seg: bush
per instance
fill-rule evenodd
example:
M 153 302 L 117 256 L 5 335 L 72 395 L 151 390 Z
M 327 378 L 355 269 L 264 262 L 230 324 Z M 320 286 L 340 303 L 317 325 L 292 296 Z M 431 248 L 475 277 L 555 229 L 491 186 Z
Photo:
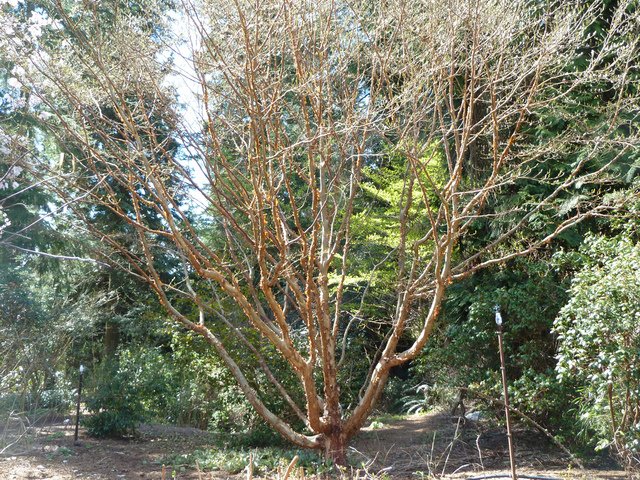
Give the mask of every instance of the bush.
M 202 397 L 209 380 L 196 375 L 203 372 L 199 369 L 191 370 L 182 361 L 176 360 L 175 352 L 162 352 L 162 348 L 132 345 L 118 351 L 114 358 L 104 360 L 96 369 L 87 383 L 85 402 L 92 415 L 84 421 L 90 434 L 103 437 L 110 436 L 128 436 L 134 434 L 139 422 L 158 419 L 178 424 L 195 424 L 194 426 L 207 426 L 209 401 Z M 205 362 L 195 356 L 194 361 Z
M 580 386 L 578 401 L 580 412 L 579 420 L 586 434 L 593 437 L 599 448 L 613 446 L 628 467 L 640 471 L 640 244 L 633 244 L 628 238 L 620 237 L 612 239 L 589 237 L 582 250 L 582 267 L 571 285 L 571 299 L 562 310 L 555 323 L 555 330 L 559 336 L 559 361 L 556 369 L 559 379 L 565 384 Z
M 72 387 L 64 373 L 67 356 L 69 338 L 57 322 L 57 316 L 54 308 L 46 305 L 48 299 L 45 292 L 34 290 L 22 276 L 20 269 L 7 264 L 0 267 L 0 412 L 15 411 L 32 416 L 42 413 L 41 409 L 50 409 L 64 413 L 72 403 Z
M 89 434 L 101 437 L 120 436 L 127 436 L 135 434 L 137 425 L 146 418 L 145 411 L 136 380 L 129 369 L 121 368 L 118 361 L 104 361 L 94 373 L 92 382 L 88 385 L 85 401 L 88 411 L 93 412 L 91 416 L 83 420 Z
M 465 281 L 452 285 L 447 293 L 439 323 L 434 326 L 432 337 L 423 355 L 414 362 L 413 375 L 434 386 L 435 390 L 445 391 L 452 388 L 469 386 L 495 398 L 502 398 L 502 385 L 494 307 L 499 304 L 504 320 L 503 335 L 510 393 L 514 405 L 553 430 L 574 428 L 567 421 L 565 412 L 572 407 L 573 391 L 566 385 L 561 385 L 555 377 L 556 336 L 552 332 L 554 318 L 568 299 L 566 291 L 568 286 L 563 277 L 564 265 L 559 270 L 549 258 L 535 261 L 517 260 L 502 267 L 480 272 Z
M 216 354 L 201 338 L 189 333 L 174 331 L 169 343 L 158 347 L 132 344 L 120 349 L 112 360 L 105 360 L 91 373 L 84 396 L 87 407 L 92 414 L 84 423 L 92 435 L 103 436 L 126 436 L 134 434 L 138 423 L 155 420 L 167 423 L 186 425 L 228 433 L 249 432 L 258 427 L 257 416 Z

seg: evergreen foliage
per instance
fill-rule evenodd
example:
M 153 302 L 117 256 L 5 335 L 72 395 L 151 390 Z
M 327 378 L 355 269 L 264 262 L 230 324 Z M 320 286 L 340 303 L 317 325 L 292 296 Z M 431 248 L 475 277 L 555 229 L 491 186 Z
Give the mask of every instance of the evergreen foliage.
M 578 418 L 584 430 L 585 438 L 597 444 L 597 448 L 613 446 L 629 469 L 640 471 L 640 244 L 624 236 L 611 238 L 591 236 L 586 241 L 575 261 L 579 269 L 571 284 L 571 298 L 561 311 L 555 323 L 555 331 L 559 337 L 558 363 L 556 370 L 561 381 L 577 389 Z
M 416 376 L 441 388 L 470 387 L 496 398 L 501 398 L 502 387 L 497 337 L 494 319 L 494 306 L 499 304 L 503 317 L 504 344 L 511 399 L 515 406 L 550 428 L 569 427 L 565 421 L 565 412 L 571 405 L 571 392 L 563 389 L 555 379 L 556 336 L 551 333 L 554 319 L 567 300 L 567 273 L 547 257 L 534 260 L 518 260 L 495 269 L 484 271 L 451 287 L 444 303 L 442 315 L 431 342 L 413 369 Z

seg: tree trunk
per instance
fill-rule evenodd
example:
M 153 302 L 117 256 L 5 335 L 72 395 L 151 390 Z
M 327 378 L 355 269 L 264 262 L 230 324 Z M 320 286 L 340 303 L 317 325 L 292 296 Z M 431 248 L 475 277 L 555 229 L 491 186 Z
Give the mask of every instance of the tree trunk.
M 119 343 L 119 326 L 117 322 L 107 321 L 105 326 L 104 341 L 105 353 L 108 358 L 112 358 L 115 354 L 117 350 Z
M 330 459 L 334 465 L 345 466 L 347 462 L 346 450 L 347 444 L 346 437 L 342 429 L 337 429 L 332 432 L 327 434 L 325 438 L 324 447 L 325 459 Z

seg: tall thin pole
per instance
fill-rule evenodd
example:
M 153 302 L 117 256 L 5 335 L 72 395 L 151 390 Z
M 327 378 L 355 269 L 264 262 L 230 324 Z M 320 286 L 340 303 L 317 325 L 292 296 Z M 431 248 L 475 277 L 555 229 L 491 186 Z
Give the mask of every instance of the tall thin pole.
M 80 409 L 81 398 L 82 382 L 82 376 L 86 368 L 82 365 L 80 365 L 79 372 L 79 379 L 77 399 L 76 423 L 75 426 L 74 442 L 77 446 L 78 442 L 79 421 Z
M 502 378 L 504 395 L 508 445 L 511 470 L 511 476 L 513 480 L 517 480 L 512 434 L 511 431 L 511 426 L 509 406 L 509 400 L 505 364 L 505 360 L 502 333 L 502 319 L 499 306 L 495 305 L 495 320 L 498 327 L 498 336 Z

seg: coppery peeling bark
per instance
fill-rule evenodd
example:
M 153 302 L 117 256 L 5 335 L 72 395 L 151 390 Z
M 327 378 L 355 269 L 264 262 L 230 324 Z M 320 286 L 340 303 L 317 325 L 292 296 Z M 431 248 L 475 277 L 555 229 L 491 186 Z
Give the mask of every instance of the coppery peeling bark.
M 578 141 L 594 146 L 567 178 L 557 182 L 547 198 L 521 215 L 521 220 L 466 260 L 457 253 L 456 244 L 485 213 L 490 196 L 529 174 L 529 163 L 577 141 L 570 133 L 537 145 L 521 133 L 537 109 L 565 101 L 569 93 L 599 73 L 602 58 L 593 58 L 584 73 L 566 69 L 583 40 L 581 30 L 595 10 L 562 7 L 533 16 L 528 2 L 485 1 L 417 2 L 262 1 L 182 1 L 181 19 L 194 47 L 185 57 L 191 65 L 173 73 L 190 77 L 189 84 L 198 90 L 201 131 L 181 124 L 162 82 L 162 68 L 155 59 L 159 49 L 137 27 L 121 28 L 129 37 L 99 41 L 80 32 L 98 10 L 73 18 L 62 3 L 54 2 L 66 29 L 77 34 L 74 48 L 28 66 L 35 82 L 46 78 L 46 85 L 36 93 L 59 119 L 53 130 L 99 190 L 68 174 L 69 184 L 57 180 L 50 185 L 67 201 L 79 198 L 110 210 L 135 231 L 137 240 L 127 244 L 91 222 L 91 213 L 76 204 L 75 212 L 132 272 L 151 284 L 169 313 L 185 327 L 203 336 L 216 350 L 257 412 L 288 440 L 303 447 L 321 449 L 339 464 L 346 460 L 346 445 L 364 424 L 381 395 L 391 368 L 414 358 L 426 345 L 448 284 L 480 268 L 530 252 L 588 215 L 617 207 L 599 204 L 573 210 L 552 235 L 499 251 L 532 217 L 577 182 L 602 182 L 608 171 L 584 172 L 585 165 L 604 149 L 620 152 L 635 147 L 637 130 L 622 140 L 592 132 Z M 340 381 L 348 325 L 367 320 L 343 305 L 353 268 L 352 251 L 367 242 L 358 236 L 366 201 L 362 184 L 383 158 L 403 158 L 403 187 L 394 200 L 397 213 L 388 252 L 373 261 L 373 273 L 360 293 L 365 304 L 375 273 L 390 264 L 395 270 L 395 303 L 377 356 L 353 410 L 342 411 Z M 235 327 L 256 331 L 287 361 L 300 384 L 305 405 L 295 409 L 313 434 L 298 433 L 269 410 L 215 329 L 210 313 L 219 301 L 232 301 L 244 317 Z M 187 184 L 194 191 L 221 244 L 217 246 L 196 227 L 180 199 Z M 184 265 L 184 279 L 167 280 L 153 263 L 159 239 L 170 244 Z M 133 42 L 139 49 L 133 83 L 119 42 Z M 632 47 L 606 68 L 610 77 L 625 75 Z M 63 60 L 84 71 L 88 85 L 75 85 L 60 64 Z M 191 158 L 188 164 L 167 147 L 169 139 L 178 139 Z M 206 295 L 189 285 L 192 278 L 214 282 L 214 293 Z M 190 299 L 198 311 L 197 318 L 182 312 L 174 296 Z M 397 345 L 410 328 L 416 340 L 402 352 Z M 120 207 L 122 190 L 132 199 L 133 213 Z M 620 88 L 618 110 L 636 101 L 624 97 Z M 101 113 L 106 106 L 116 113 L 108 122 Z M 621 15 L 618 33 L 630 28 Z M 151 223 L 146 208 L 162 219 Z M 477 162 L 482 142 L 485 163 Z M 158 123 L 170 133 L 158 135 Z M 444 180 L 432 176 L 435 171 L 444 172 Z M 304 330 L 305 341 L 293 337 Z

